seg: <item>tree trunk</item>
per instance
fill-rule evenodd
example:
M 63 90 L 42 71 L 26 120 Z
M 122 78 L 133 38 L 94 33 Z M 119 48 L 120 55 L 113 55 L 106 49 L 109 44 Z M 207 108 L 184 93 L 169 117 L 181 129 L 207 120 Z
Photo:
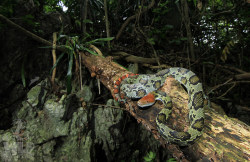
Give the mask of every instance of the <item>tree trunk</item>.
M 133 117 L 137 119 L 138 123 L 142 123 L 145 127 L 145 128 L 153 133 L 155 138 L 169 151 L 173 154 L 173 156 L 179 160 L 187 161 L 183 151 L 188 155 L 191 160 L 194 161 L 207 159 L 213 161 L 245 161 L 250 160 L 250 131 L 249 126 L 237 120 L 218 113 L 212 108 L 217 106 L 212 104 L 211 108 L 205 110 L 205 126 L 203 135 L 192 145 L 181 149 L 177 146 L 173 144 L 167 144 L 167 141 L 160 137 L 160 135 L 157 130 L 155 120 L 157 114 L 161 109 L 163 105 L 158 103 L 157 103 L 147 110 L 142 110 L 138 108 L 135 101 L 129 101 L 125 105 L 127 110 Z M 81 54 L 84 65 L 89 69 L 92 77 L 97 77 L 111 92 L 113 95 L 113 90 L 114 82 L 120 77 L 126 74 L 130 73 L 116 63 L 112 62 L 111 58 L 104 58 L 84 53 Z M 187 106 L 188 98 L 186 91 L 172 78 L 170 77 L 166 79 L 165 85 L 161 88 L 172 98 L 173 104 L 173 112 L 170 121 L 171 127 L 178 130 L 188 128 L 187 118 L 188 110 Z
M 186 0 L 181 0 L 182 10 L 182 14 L 183 20 L 186 30 L 188 42 L 189 48 L 189 52 L 191 55 L 191 59 L 194 60 L 195 60 L 196 56 L 195 58 L 194 48 L 192 34 L 190 26 L 190 22 L 189 13 L 188 4 Z

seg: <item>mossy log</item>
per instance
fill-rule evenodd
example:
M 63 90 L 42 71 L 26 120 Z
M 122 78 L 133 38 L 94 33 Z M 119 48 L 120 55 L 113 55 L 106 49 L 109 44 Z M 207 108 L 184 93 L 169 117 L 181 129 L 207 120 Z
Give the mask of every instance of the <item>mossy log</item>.
M 161 103 L 157 103 L 151 108 L 144 110 L 139 109 L 136 104 L 136 101 L 129 101 L 125 105 L 127 110 L 138 122 L 145 126 L 145 128 L 154 134 L 154 136 L 177 160 L 186 161 L 190 160 L 195 161 L 203 160 L 218 161 L 250 161 L 250 127 L 236 119 L 230 118 L 225 115 L 220 114 L 214 110 L 215 104 L 212 103 L 210 108 L 205 110 L 205 126 L 203 135 L 193 144 L 189 146 L 181 148 L 179 146 L 172 144 L 168 144 L 160 135 L 157 130 L 155 120 L 157 113 L 161 110 L 163 105 Z M 112 61 L 111 57 L 105 58 L 85 53 L 81 53 L 83 63 L 89 70 L 92 77 L 95 77 L 101 81 L 103 85 L 109 89 L 112 94 L 114 89 L 114 82 L 120 77 L 126 74 L 130 73 L 124 68 Z M 170 125 L 173 129 L 181 130 L 185 131 L 188 127 L 188 117 L 187 119 L 188 110 L 187 106 L 188 100 L 188 96 L 185 90 L 173 78 L 169 77 L 162 88 L 162 90 L 169 94 L 173 102 L 173 111 L 169 121 Z

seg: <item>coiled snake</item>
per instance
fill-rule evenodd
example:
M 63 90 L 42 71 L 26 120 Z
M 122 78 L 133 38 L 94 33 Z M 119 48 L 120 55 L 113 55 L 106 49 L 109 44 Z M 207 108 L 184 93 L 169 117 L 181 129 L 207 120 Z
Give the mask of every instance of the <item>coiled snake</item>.
M 155 74 L 129 74 L 124 76 L 120 78 L 115 82 L 114 91 L 114 96 L 117 101 L 126 103 L 127 98 L 141 98 L 137 103 L 138 106 L 143 107 L 150 106 L 154 104 L 155 100 L 159 100 L 163 102 L 164 107 L 159 113 L 156 118 L 156 121 L 158 130 L 163 137 L 170 142 L 178 143 L 176 144 L 183 146 L 187 145 L 192 142 L 200 136 L 201 136 L 204 125 L 204 108 L 207 104 L 204 102 L 207 100 L 202 88 L 202 84 L 196 74 L 191 71 L 187 69 L 178 67 L 174 67 L 160 71 Z M 157 90 L 162 87 L 165 81 L 168 76 L 172 76 L 179 82 L 186 87 L 189 97 L 188 101 L 189 115 L 190 126 L 187 132 L 179 132 L 174 130 L 170 128 L 166 125 L 168 117 L 171 112 L 172 103 L 170 97 L 164 92 Z

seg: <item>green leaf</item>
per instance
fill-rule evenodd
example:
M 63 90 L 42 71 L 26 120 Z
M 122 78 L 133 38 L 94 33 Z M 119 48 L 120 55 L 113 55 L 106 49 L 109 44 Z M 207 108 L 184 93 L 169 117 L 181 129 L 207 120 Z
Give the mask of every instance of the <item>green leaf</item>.
M 155 44 L 154 38 L 150 38 L 146 40 L 148 41 L 147 42 L 152 45 L 156 45 Z
M 83 49 L 90 53 L 94 55 L 98 55 L 98 54 L 91 50 L 85 47 L 81 46 L 80 49 Z
M 154 159 L 156 155 L 154 152 L 150 151 L 148 155 L 150 157 L 148 158 Z
M 113 37 L 110 37 L 106 38 L 99 38 L 85 43 L 88 44 L 92 44 L 96 42 L 109 41 L 113 40 L 115 38 Z
M 66 53 L 62 53 L 57 59 L 55 65 L 54 64 L 50 71 L 51 74 L 53 70 L 57 65 L 61 59 L 64 55 Z
M 145 155 L 144 160 L 147 162 L 151 162 L 152 160 L 152 159 L 146 156 Z
M 187 37 L 183 37 L 179 39 L 182 41 L 187 41 Z
M 177 162 L 175 158 L 171 158 L 166 161 L 167 162 Z
M 79 20 L 75 20 L 75 24 L 79 26 L 81 25 L 81 22 Z
M 193 0 L 193 1 L 195 8 L 197 4 L 197 0 Z

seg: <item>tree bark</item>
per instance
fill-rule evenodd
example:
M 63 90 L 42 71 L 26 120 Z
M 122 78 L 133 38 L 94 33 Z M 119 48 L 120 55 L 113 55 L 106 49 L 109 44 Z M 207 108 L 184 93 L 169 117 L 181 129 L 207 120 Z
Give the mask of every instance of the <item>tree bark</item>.
M 80 8 L 81 16 L 81 29 L 84 35 L 86 35 L 86 25 L 87 15 L 88 11 L 87 13 L 88 9 L 88 0 L 82 0 L 81 3 L 81 10 Z
M 162 104 L 157 103 L 147 110 L 142 110 L 138 108 L 135 101 L 129 101 L 125 105 L 128 112 L 140 123 L 144 125 L 146 129 L 153 133 L 154 137 L 169 151 L 170 151 L 177 160 L 187 161 L 187 160 L 183 152 L 184 151 L 186 155 L 189 155 L 190 160 L 194 161 L 207 159 L 213 161 L 245 161 L 250 160 L 250 127 L 236 119 L 230 118 L 225 115 L 222 115 L 218 113 L 212 108 L 217 106 L 212 104 L 211 108 L 205 110 L 205 126 L 203 135 L 192 145 L 181 149 L 177 146 L 173 144 L 167 144 L 167 141 L 160 137 L 160 135 L 157 130 L 155 120 L 156 116 L 162 108 Z M 112 62 L 111 58 L 104 58 L 84 53 L 81 54 L 84 65 L 90 70 L 92 77 L 97 77 L 111 92 L 113 94 L 114 87 L 114 82 L 120 77 L 126 74 L 130 73 L 116 63 Z M 184 130 L 188 127 L 187 118 L 188 110 L 187 106 L 188 100 L 187 92 L 172 78 L 170 77 L 166 79 L 165 85 L 160 89 L 164 91 L 172 98 L 173 104 L 173 112 L 169 123 L 171 124 L 173 129 Z
M 104 6 L 105 16 L 105 20 L 106 34 L 107 38 L 111 37 L 110 36 L 109 24 L 108 13 L 107 4 L 107 0 L 104 0 Z M 108 41 L 108 47 L 109 51 L 111 46 L 110 45 L 110 41 Z

